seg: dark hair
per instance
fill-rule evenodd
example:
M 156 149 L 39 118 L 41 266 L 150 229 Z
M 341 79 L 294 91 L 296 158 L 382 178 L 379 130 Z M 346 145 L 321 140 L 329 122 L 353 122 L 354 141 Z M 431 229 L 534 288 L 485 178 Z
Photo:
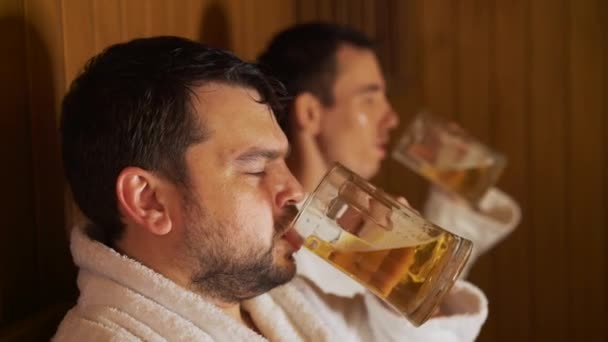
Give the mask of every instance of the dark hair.
M 264 75 L 255 65 L 243 62 L 233 54 L 178 37 L 156 37 L 135 40 L 111 46 L 88 62 L 83 71 L 73 82 L 62 103 L 61 129 L 63 162 L 66 175 L 77 204 L 92 223 L 89 235 L 109 245 L 119 238 L 123 230 L 115 193 L 115 183 L 118 175 L 125 167 L 135 166 L 155 172 L 176 184 L 186 188 L 189 180 L 185 163 L 185 152 L 190 145 L 204 141 L 210 134 L 198 119 L 192 103 L 194 88 L 210 82 L 219 82 L 256 89 L 261 97 L 261 103 L 266 103 L 276 114 L 281 111 L 280 97 L 284 97 L 284 88 L 276 81 Z
M 290 95 L 294 97 L 303 92 L 309 92 L 315 95 L 326 106 L 332 105 L 334 100 L 332 90 L 336 75 L 336 53 L 340 46 L 345 44 L 367 49 L 374 49 L 374 42 L 364 34 L 346 26 L 319 22 L 312 22 L 294 26 L 277 34 L 271 41 L 264 52 L 259 56 L 258 61 L 260 65 L 266 72 L 271 74 L 282 82 Z M 283 129 L 289 137 L 289 115 L 281 123 Z

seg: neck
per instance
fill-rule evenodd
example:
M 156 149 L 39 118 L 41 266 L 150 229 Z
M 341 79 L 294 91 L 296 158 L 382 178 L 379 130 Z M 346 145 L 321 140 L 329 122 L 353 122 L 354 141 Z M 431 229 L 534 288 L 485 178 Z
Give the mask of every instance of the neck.
M 218 306 L 223 312 L 232 318 L 237 322 L 241 324 L 246 326 L 255 332 L 259 333 L 259 331 L 255 325 L 251 317 L 247 312 L 243 310 L 241 305 L 239 304 L 224 305 L 220 304 Z
M 120 240 L 116 241 L 114 248 L 120 253 L 125 255 L 132 259 L 136 260 L 147 267 L 169 279 L 175 283 L 185 288 L 189 288 L 191 280 L 190 274 L 185 271 L 186 267 L 175 267 L 175 260 L 177 257 L 174 253 L 175 248 L 171 248 L 175 243 L 172 236 L 166 236 L 162 238 L 155 235 L 145 233 L 143 228 L 128 224 Z
M 313 191 L 330 167 L 321 153 L 317 144 L 313 137 L 303 133 L 296 133 L 292 143 L 292 152 L 287 160 L 288 165 L 291 171 L 302 185 L 305 191 L 309 193 Z

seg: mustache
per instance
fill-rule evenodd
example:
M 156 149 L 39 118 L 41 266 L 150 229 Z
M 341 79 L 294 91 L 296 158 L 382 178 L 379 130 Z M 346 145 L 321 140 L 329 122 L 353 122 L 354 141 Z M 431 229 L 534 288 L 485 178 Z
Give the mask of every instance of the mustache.
M 274 224 L 275 234 L 275 238 L 285 233 L 291 226 L 293 222 L 299 211 L 295 205 L 288 205 L 282 209 L 282 211 L 275 219 Z

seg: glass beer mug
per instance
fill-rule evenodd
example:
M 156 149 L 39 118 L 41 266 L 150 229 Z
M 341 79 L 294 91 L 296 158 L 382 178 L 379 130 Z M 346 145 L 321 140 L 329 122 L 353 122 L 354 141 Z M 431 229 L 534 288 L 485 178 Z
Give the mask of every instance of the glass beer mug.
M 506 157 L 492 150 L 468 134 L 457 125 L 424 112 L 417 115 L 417 116 L 399 140 L 392 154 L 395 159 L 430 181 L 445 191 L 460 196 L 475 208 L 488 190 L 495 184 L 506 165 Z
M 414 326 L 419 326 L 430 317 L 451 287 L 465 264 L 471 251 L 472 243 L 425 220 L 416 211 L 397 201 L 341 165 L 337 163 L 325 176 L 313 193 L 308 196 L 293 223 L 293 227 L 305 240 L 304 247 L 308 249 L 367 288 L 408 319 Z

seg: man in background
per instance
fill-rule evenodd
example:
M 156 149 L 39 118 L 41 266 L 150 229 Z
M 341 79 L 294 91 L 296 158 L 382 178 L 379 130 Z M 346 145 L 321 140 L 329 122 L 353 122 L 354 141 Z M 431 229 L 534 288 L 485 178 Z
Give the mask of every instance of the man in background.
M 284 83 L 292 97 L 287 107 L 288 113 L 280 123 L 292 146 L 292 151 L 287 161 L 288 166 L 307 192 L 311 192 L 334 162 L 339 162 L 368 180 L 378 172 L 381 162 L 386 156 L 390 133 L 398 124 L 399 120 L 386 96 L 386 83 L 371 40 L 363 34 L 347 27 L 325 23 L 308 23 L 294 26 L 277 34 L 259 58 L 260 65 Z M 378 300 L 354 281 L 331 268 L 310 252 L 303 250 L 297 253 L 298 273 L 318 286 L 318 293 L 334 300 L 338 298 L 364 302 L 379 336 L 386 340 L 407 338 L 424 341 L 474 341 L 487 315 L 486 300 L 482 292 L 468 282 L 458 282 L 444 303 L 441 314 L 417 329 L 379 304 Z M 472 240 L 476 246 L 471 263 L 478 254 L 488 249 L 509 233 L 518 222 L 519 208 L 510 198 L 497 190 L 491 190 L 490 207 L 513 213 L 505 221 L 454 203 L 448 196 L 440 192 L 432 191 L 425 213 L 432 221 Z

